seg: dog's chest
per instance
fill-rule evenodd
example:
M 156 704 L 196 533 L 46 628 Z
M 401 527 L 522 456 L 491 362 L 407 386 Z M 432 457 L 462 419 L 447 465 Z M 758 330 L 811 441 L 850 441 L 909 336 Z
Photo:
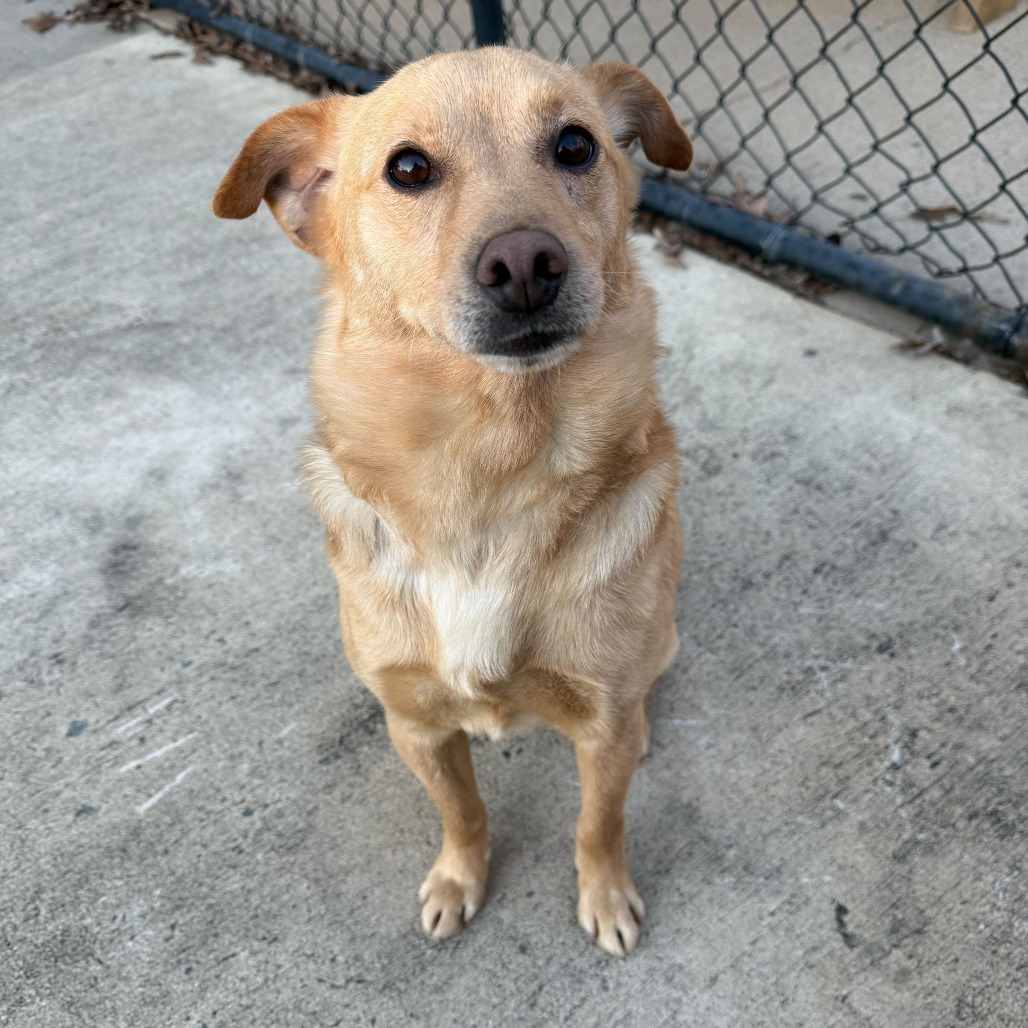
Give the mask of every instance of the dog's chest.
M 304 464 L 308 488 L 315 505 L 328 526 L 349 541 L 357 579 L 350 589 L 381 637 L 388 635 L 396 663 L 433 664 L 440 679 L 469 698 L 481 698 L 481 685 L 507 678 L 525 629 L 525 597 L 530 585 L 527 570 L 535 564 L 530 527 L 520 518 L 507 518 L 499 531 L 483 538 L 470 531 L 453 533 L 460 546 L 433 545 L 429 554 L 406 544 L 387 518 L 353 495 L 325 449 L 313 443 L 306 452 Z M 471 555 L 499 551 L 514 555 L 506 560 L 472 559 Z
M 567 520 L 558 496 L 510 494 L 493 504 L 488 517 L 467 501 L 440 521 L 440 530 L 418 540 L 386 510 L 378 511 L 352 494 L 325 449 L 312 445 L 305 460 L 308 489 L 327 526 L 345 542 L 348 558 L 337 566 L 342 591 L 359 610 L 366 674 L 387 667 L 425 667 L 465 710 L 486 716 L 501 705 L 508 711 L 502 726 L 484 724 L 475 730 L 493 734 L 518 714 L 518 706 L 506 685 L 524 664 L 547 668 L 567 662 L 570 648 L 581 654 L 587 638 L 600 645 L 606 637 L 602 613 L 610 606 L 596 599 L 647 548 L 664 496 L 673 487 L 674 469 L 670 462 L 649 469 L 621 489 L 606 494 L 578 517 L 576 528 L 554 549 L 560 526 Z

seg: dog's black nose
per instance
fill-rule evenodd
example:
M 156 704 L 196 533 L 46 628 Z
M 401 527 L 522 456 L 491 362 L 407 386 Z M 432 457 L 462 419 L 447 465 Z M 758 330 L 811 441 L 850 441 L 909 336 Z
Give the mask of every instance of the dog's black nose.
M 522 311 L 529 314 L 553 303 L 567 272 L 568 265 L 566 252 L 559 241 L 547 233 L 540 231 L 518 230 L 496 236 L 486 244 L 479 259 L 476 272 L 476 279 L 499 307 L 506 312 Z

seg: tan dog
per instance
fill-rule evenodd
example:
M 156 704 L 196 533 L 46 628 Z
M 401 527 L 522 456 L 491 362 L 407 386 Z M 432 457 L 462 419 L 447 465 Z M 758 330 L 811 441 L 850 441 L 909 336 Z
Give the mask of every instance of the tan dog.
M 264 198 L 290 239 L 325 262 L 327 309 L 311 372 L 318 431 L 303 460 L 310 492 L 327 528 L 327 554 L 338 581 L 344 646 L 356 673 L 383 704 L 392 742 L 437 804 L 444 822 L 442 851 L 421 888 L 423 927 L 435 939 L 457 933 L 484 901 L 489 851 L 486 814 L 473 774 L 466 732 L 493 735 L 543 722 L 573 740 L 583 791 L 576 850 L 580 924 L 606 951 L 622 956 L 635 947 L 644 910 L 626 866 L 623 809 L 633 770 L 648 744 L 647 695 L 678 649 L 673 610 L 681 547 L 676 497 L 678 462 L 673 434 L 658 405 L 654 379 L 657 351 L 654 301 L 629 255 L 627 230 L 638 187 L 636 171 L 621 149 L 639 137 L 648 158 L 667 167 L 687 168 L 692 147 L 662 95 L 638 70 L 617 62 L 579 72 L 512 49 L 492 48 L 429 58 L 407 66 L 369 96 L 333 96 L 279 113 L 252 133 L 218 190 L 212 206 L 221 218 L 247 218 Z

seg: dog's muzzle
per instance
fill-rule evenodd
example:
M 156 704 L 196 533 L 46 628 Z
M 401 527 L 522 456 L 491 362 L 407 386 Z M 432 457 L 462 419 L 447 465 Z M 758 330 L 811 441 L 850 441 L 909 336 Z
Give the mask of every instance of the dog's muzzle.
M 458 349 L 496 368 L 508 371 L 536 370 L 559 363 L 579 346 L 581 337 L 592 329 L 602 304 L 602 282 L 598 270 L 569 251 L 554 235 L 539 229 L 516 229 L 491 237 L 469 264 L 459 300 L 447 312 L 446 328 L 449 338 Z

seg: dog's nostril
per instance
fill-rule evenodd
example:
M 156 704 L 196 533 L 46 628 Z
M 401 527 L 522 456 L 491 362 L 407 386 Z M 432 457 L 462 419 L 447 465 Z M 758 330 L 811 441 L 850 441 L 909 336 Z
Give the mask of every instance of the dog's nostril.
M 492 281 L 490 284 L 496 286 L 502 286 L 511 281 L 512 276 L 506 264 L 501 261 L 497 261 L 492 265 L 491 272 Z
M 566 267 L 563 262 L 556 258 L 555 254 L 543 252 L 536 256 L 533 268 L 534 277 L 545 280 L 553 280 L 562 276 L 566 272 Z

